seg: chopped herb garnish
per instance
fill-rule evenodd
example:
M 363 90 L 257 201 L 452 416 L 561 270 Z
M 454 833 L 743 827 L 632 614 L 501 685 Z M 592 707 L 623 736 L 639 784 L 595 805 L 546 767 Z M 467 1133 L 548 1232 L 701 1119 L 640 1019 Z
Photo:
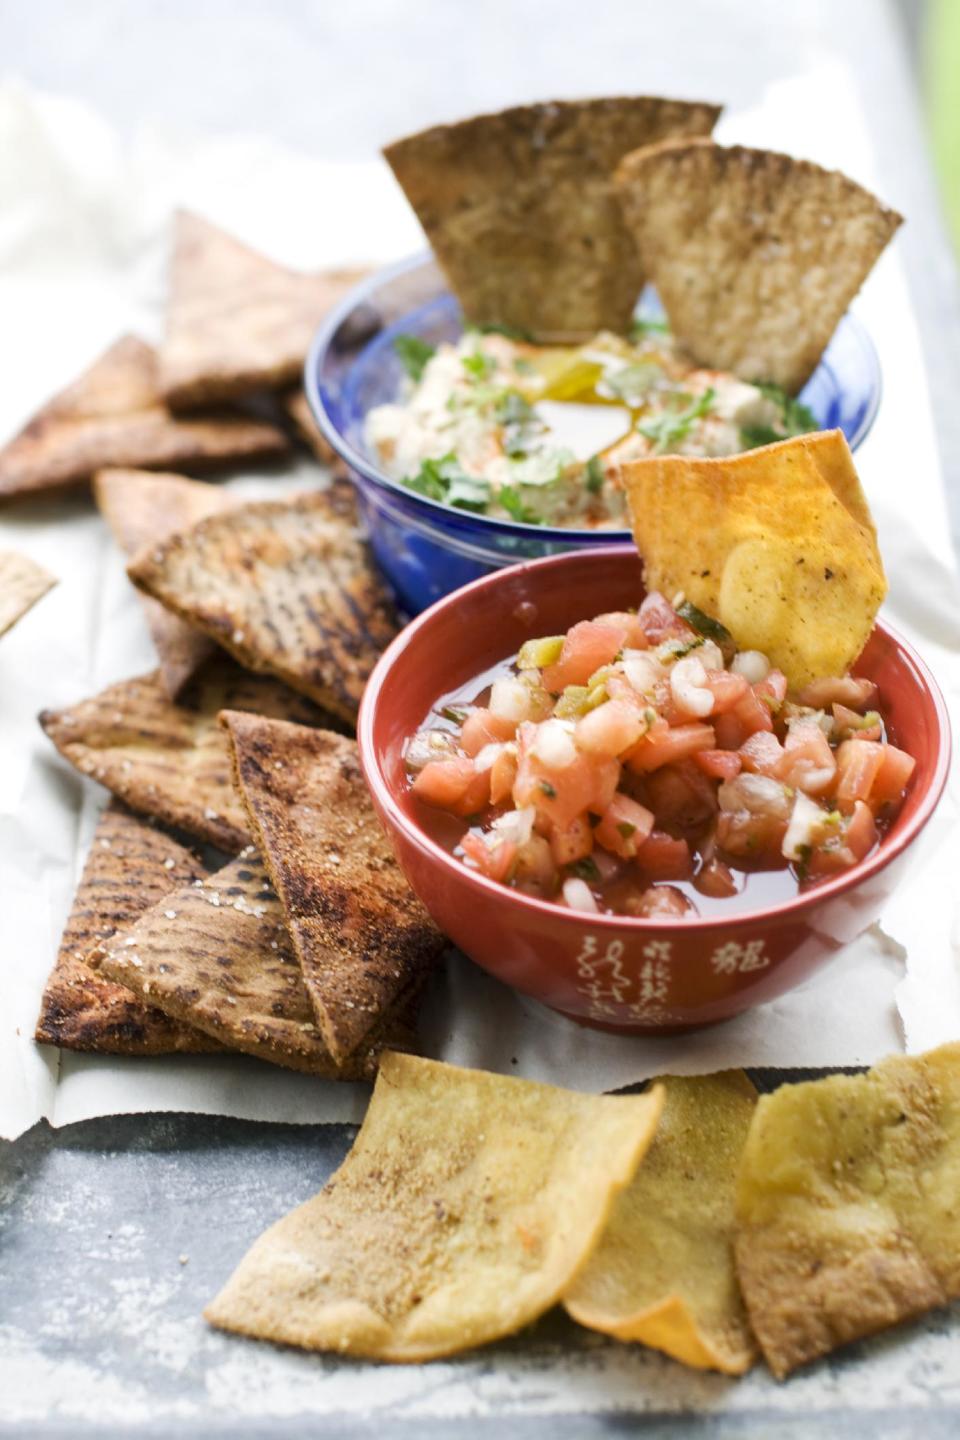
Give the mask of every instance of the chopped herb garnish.
M 400 335 L 393 340 L 393 347 L 409 377 L 416 382 L 420 380 L 427 364 L 436 352 L 435 347 L 427 342 L 413 335 Z
M 451 453 L 441 458 L 424 460 L 416 476 L 404 478 L 402 484 L 432 500 L 484 514 L 491 498 L 492 488 L 487 480 L 469 475 L 464 471 L 455 454 Z
M 630 839 L 636 831 L 636 825 L 626 822 L 622 822 L 617 824 L 618 833 L 626 840 Z
M 545 780 L 540 780 L 539 785 L 542 793 L 551 799 L 555 799 L 557 795 L 555 787 L 549 782 Z
M 572 876 L 596 883 L 601 879 L 599 870 L 593 858 L 588 856 L 569 864 L 566 868 Z
M 440 715 L 444 718 L 459 725 L 467 719 L 468 711 L 450 706 L 445 706 L 440 709 Z
M 502 486 L 497 494 L 499 502 L 511 518 L 519 523 L 538 525 L 544 523 L 541 517 L 531 508 L 525 504 L 517 490 L 511 486 Z
M 479 513 L 485 513 L 492 496 L 492 488 L 489 481 L 463 473 L 451 480 L 445 501 L 451 506 Z
M 505 452 L 510 458 L 522 457 L 528 454 L 532 444 L 543 432 L 546 427 L 531 405 L 518 391 L 508 390 L 502 393 L 495 403 L 494 412 L 495 421 L 503 427 L 503 443 Z
M 471 354 L 462 357 L 462 364 L 464 369 L 472 379 L 480 381 L 487 380 L 496 368 L 496 361 L 490 356 L 478 348 Z
M 604 466 L 599 456 L 593 455 L 587 462 L 584 473 L 586 490 L 592 494 L 598 494 L 602 489 L 605 478 Z
M 651 335 L 670 335 L 670 328 L 668 322 L 664 319 L 640 316 L 634 318 L 630 326 L 629 335 L 630 340 L 635 342 L 641 341 Z
M 784 439 L 819 429 L 816 418 L 808 407 L 775 384 L 767 382 L 757 382 L 756 386 L 765 398 L 775 404 L 780 413 L 779 425 L 764 424 L 740 427 L 741 444 L 748 449 L 775 443 Z
M 694 422 L 710 413 L 715 397 L 713 388 L 709 388 L 698 397 L 678 396 L 677 403 L 647 423 L 639 423 L 637 427 L 640 433 L 653 442 L 654 454 L 668 453 L 672 447 L 681 443 L 687 436 Z M 679 408 L 683 401 L 687 402 L 683 408 Z
M 704 613 L 690 601 L 686 600 L 677 607 L 677 614 L 699 634 L 721 646 L 732 643 L 732 638 L 729 631 L 718 621 Z
M 787 436 L 768 425 L 740 426 L 740 442 L 744 449 L 750 449 L 757 448 L 781 441 Z
M 643 361 L 625 366 L 605 377 L 607 385 L 614 395 L 621 399 L 627 404 L 634 407 L 641 403 L 649 390 L 663 378 L 662 369 L 651 362 Z

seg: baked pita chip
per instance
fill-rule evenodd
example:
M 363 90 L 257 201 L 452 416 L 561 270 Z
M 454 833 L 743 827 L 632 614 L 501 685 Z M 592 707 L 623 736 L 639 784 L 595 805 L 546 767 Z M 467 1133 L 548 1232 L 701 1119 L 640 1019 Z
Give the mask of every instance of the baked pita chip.
M 149 815 L 234 854 L 249 841 L 246 815 L 232 785 L 229 743 L 216 718 L 222 708 L 251 711 L 304 724 L 330 723 L 329 717 L 275 679 L 248 674 L 226 656 L 218 655 L 191 681 L 175 703 L 170 700 L 158 672 L 115 684 L 96 696 L 61 711 L 43 711 L 40 724 L 61 754 L 82 773 L 100 782 L 138 812 Z
M 28 556 L 14 551 L 0 552 L 0 635 L 5 634 L 59 581 Z
M 138 999 L 129 989 L 94 974 L 84 962 L 87 954 L 170 893 L 206 875 L 205 867 L 188 850 L 112 801 L 100 818 L 53 969 L 46 984 L 35 1036 L 38 1042 L 73 1050 L 121 1055 L 149 1055 L 220 1050 L 216 1041 L 175 1021 Z
M 418 217 L 468 319 L 476 324 L 517 330 L 545 342 L 584 340 L 604 328 L 625 334 L 644 283 L 643 269 L 616 198 L 611 172 L 628 151 L 673 137 L 710 134 L 722 107 L 649 96 L 534 104 L 429 129 L 386 146 L 384 154 Z
M 122 551 L 129 556 L 135 556 L 141 548 L 237 503 L 230 493 L 217 486 L 172 474 L 137 470 L 109 469 L 97 472 L 93 482 L 96 501 Z M 184 623 L 156 601 L 144 595 L 139 596 L 160 662 L 160 673 L 170 698 L 175 699 L 182 687 L 216 648 L 209 637 Z
M 160 386 L 169 403 L 178 408 L 201 405 L 268 388 L 278 388 L 298 379 L 315 329 L 326 314 L 367 272 L 358 269 L 309 274 L 290 270 L 265 257 L 197 215 L 181 210 L 175 216 L 166 334 L 160 353 Z
M 772 381 L 795 394 L 810 376 L 846 310 L 903 218 L 846 176 L 782 154 L 739 147 L 723 148 L 700 138 L 657 145 L 625 156 L 617 169 L 616 183 L 628 229 L 635 240 L 644 273 L 657 289 L 677 340 L 700 365 L 732 372 L 749 381 Z
M 298 495 L 285 500 L 255 502 L 213 517 L 142 552 L 127 569 L 133 582 L 187 622 L 208 633 L 250 670 L 270 672 L 349 722 L 354 723 L 364 687 L 377 658 L 396 632 L 395 619 L 383 586 L 373 569 L 357 519 L 352 487 L 343 481 L 326 490 Z
M 859 1075 L 835 1075 L 816 1082 L 785 1086 L 759 1100 L 744 1151 L 737 1190 L 737 1268 L 750 1319 L 768 1364 L 778 1377 L 828 1351 L 960 1296 L 960 1047 L 957 1042 L 917 1057 L 896 1056 Z
M 221 716 L 232 741 L 237 789 L 243 800 L 255 845 L 262 856 L 284 909 L 286 922 L 323 1038 L 334 1058 L 340 1062 L 355 1051 L 382 1016 L 411 985 L 423 983 L 447 943 L 409 887 L 374 810 L 359 764 L 356 742 L 334 733 L 229 710 Z
M 421 1362 L 471 1348 L 517 1331 L 556 1303 L 594 1246 L 617 1193 L 632 1177 L 655 1133 L 662 1101 L 660 1089 L 638 1096 L 594 1096 L 395 1054 L 385 1054 L 367 1117 L 345 1162 L 319 1194 L 279 1221 L 257 1241 L 204 1315 L 212 1324 L 257 1338 L 385 1360 Z
M 276 426 L 227 412 L 180 420 L 165 407 L 158 390 L 155 350 L 130 334 L 115 342 L 77 381 L 52 399 L 0 452 L 0 499 L 20 497 L 82 483 L 103 466 L 202 469 L 231 462 L 282 454 L 288 449 L 287 439 Z
M 335 1064 L 320 1035 L 296 958 L 290 946 L 281 909 L 264 867 L 251 847 L 214 875 L 175 892 L 129 927 L 91 952 L 88 964 L 99 974 L 134 991 L 136 995 L 178 1021 L 202 1031 L 229 1047 L 285 1067 L 333 1079 L 367 1079 L 374 1074 L 383 1045 L 413 1043 L 410 995 L 344 1066 Z
M 817 678 L 844 674 L 865 646 L 887 587 L 873 522 L 842 431 L 832 431 L 797 437 L 728 458 L 652 457 L 623 463 L 620 472 L 629 503 L 634 537 L 644 563 L 646 586 L 672 597 L 680 592 L 703 612 L 719 620 L 730 631 L 739 648 L 762 650 L 785 674 L 795 690 Z
M 601 1241 L 563 1299 L 567 1310 L 577 1322 L 627 1341 L 639 1341 L 692 1366 L 741 1375 L 751 1366 L 757 1352 L 737 1283 L 734 1264 L 735 1187 L 740 1158 L 757 1100 L 756 1090 L 741 1070 L 711 1076 L 664 1079 L 665 1105 L 655 1139 L 636 1177 L 617 1199 Z
M 284 397 L 284 406 L 294 423 L 301 437 L 310 448 L 320 463 L 332 468 L 337 475 L 345 474 L 345 463 L 325 438 L 315 420 L 304 390 L 298 389 Z

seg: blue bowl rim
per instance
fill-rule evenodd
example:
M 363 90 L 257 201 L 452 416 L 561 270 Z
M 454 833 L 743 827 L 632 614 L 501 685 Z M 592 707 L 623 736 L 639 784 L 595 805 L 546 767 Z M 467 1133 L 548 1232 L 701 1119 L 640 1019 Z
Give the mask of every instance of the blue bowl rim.
M 304 364 L 303 381 L 305 393 L 314 419 L 325 439 L 345 463 L 366 481 L 401 498 L 425 517 L 442 516 L 448 525 L 452 515 L 503 536 L 536 537 L 546 543 L 567 543 L 574 549 L 584 545 L 601 545 L 630 538 L 631 530 L 562 527 L 527 524 L 469 512 L 458 515 L 442 502 L 432 500 L 387 477 L 349 443 L 334 423 L 322 399 L 318 378 L 324 358 L 340 325 L 383 284 L 430 264 L 437 264 L 432 251 L 426 250 L 376 270 L 354 286 L 328 314 L 315 332 Z M 883 377 L 878 352 L 868 329 L 853 312 L 847 311 L 843 319 L 851 326 L 870 357 L 874 374 L 872 400 L 857 431 L 849 442 L 851 452 L 860 446 L 871 430 L 880 407 L 883 391 Z

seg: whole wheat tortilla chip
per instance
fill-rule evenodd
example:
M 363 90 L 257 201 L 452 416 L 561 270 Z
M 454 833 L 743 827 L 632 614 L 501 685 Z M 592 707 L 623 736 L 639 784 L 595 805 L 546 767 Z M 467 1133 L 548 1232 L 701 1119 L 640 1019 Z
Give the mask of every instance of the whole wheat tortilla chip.
M 95 499 L 123 552 L 132 557 L 144 546 L 190 526 L 206 516 L 227 509 L 238 501 L 222 488 L 174 474 L 124 469 L 108 469 L 97 472 L 93 482 Z M 170 697 L 174 699 L 189 679 L 216 648 L 210 638 L 184 623 L 156 601 L 144 595 L 139 596 L 158 655 L 162 679 Z
M 333 1061 L 319 1033 L 297 961 L 289 942 L 280 905 L 262 863 L 251 847 L 215 874 L 169 896 L 132 925 L 92 951 L 87 962 L 99 974 L 128 987 L 147 1004 L 235 1049 L 288 1068 L 338 1080 L 368 1078 L 374 1074 L 383 1045 L 413 1042 L 408 1016 L 410 997 L 403 997 L 405 1007 L 385 1017 L 382 1029 L 342 1066 Z
M 0 635 L 5 634 L 59 581 L 29 556 L 13 551 L 2 551 L 0 555 Z
M 618 1198 L 601 1241 L 563 1299 L 567 1310 L 577 1322 L 627 1341 L 640 1341 L 692 1366 L 741 1375 L 752 1365 L 756 1350 L 737 1283 L 734 1266 L 735 1190 L 739 1161 L 757 1099 L 755 1088 L 740 1070 L 708 1076 L 664 1079 L 665 1105 L 653 1144 L 634 1180 Z
M 232 785 L 229 743 L 216 718 L 223 708 L 251 711 L 306 724 L 330 723 L 329 717 L 276 680 L 243 672 L 229 657 L 218 655 L 191 681 L 175 703 L 170 700 L 158 672 L 115 684 L 96 696 L 61 711 L 43 711 L 40 724 L 61 754 L 85 775 L 100 782 L 137 811 L 151 816 L 228 851 L 237 852 L 249 839 L 246 816 Z
M 96 975 L 85 963 L 85 955 L 170 893 L 205 875 L 205 868 L 192 853 L 115 802 L 111 802 L 100 817 L 54 965 L 45 987 L 35 1037 L 38 1042 L 73 1050 L 123 1055 L 213 1052 L 221 1048 L 215 1040 L 175 1021 L 138 999 L 129 989 Z
M 596 1096 L 387 1053 L 363 1125 L 345 1162 L 321 1192 L 262 1234 L 205 1314 L 211 1324 L 258 1338 L 386 1360 L 421 1362 L 474 1347 L 518 1330 L 556 1303 L 595 1244 L 617 1193 L 631 1179 L 655 1132 L 663 1097 L 659 1089 L 639 1096 Z
M 816 1082 L 784 1086 L 758 1103 L 743 1155 L 737 1193 L 737 1268 L 750 1319 L 768 1364 L 778 1377 L 826 1352 L 960 1296 L 960 1044 L 951 1044 L 918 1057 L 892 1057 L 862 1075 L 835 1075 Z
M 307 397 L 303 389 L 297 389 L 284 397 L 284 406 L 292 419 L 301 437 L 310 448 L 319 462 L 332 468 L 337 475 L 345 474 L 345 464 L 321 432 L 315 420 Z
M 672 597 L 678 592 L 728 628 L 740 648 L 762 650 L 785 674 L 794 689 L 816 678 L 843 674 L 864 648 L 887 587 L 872 520 L 842 431 L 793 438 L 730 458 L 652 457 L 623 463 L 620 474 L 628 497 L 634 537 L 644 563 L 647 588 Z
M 184 419 L 175 417 L 164 404 L 158 390 L 155 350 L 138 338 L 129 334 L 116 342 L 75 382 L 48 402 L 14 438 L 0 450 L 0 499 L 19 497 L 82 483 L 104 466 L 199 469 L 240 460 L 283 454 L 288 448 L 287 438 L 275 426 L 225 411 Z
M 135 584 L 189 623 L 208 633 L 250 670 L 270 672 L 351 723 L 355 720 L 363 690 L 378 656 L 396 633 L 393 613 L 384 588 L 372 568 L 365 542 L 358 525 L 352 487 L 343 481 L 327 489 L 277 501 L 255 502 L 207 519 L 141 553 L 127 570 Z
M 698 364 L 735 373 L 748 381 L 769 380 L 795 394 L 813 372 L 838 323 L 903 218 L 844 175 L 779 153 L 735 147 L 723 148 L 701 138 L 660 144 L 625 156 L 616 171 L 617 190 L 645 272 L 658 291 L 676 338 Z
M 323 1038 L 337 1061 L 353 1053 L 402 992 L 425 979 L 446 943 L 409 887 L 374 810 L 359 764 L 356 742 L 334 733 L 229 710 L 221 716 L 232 741 L 237 789 L 244 803 L 255 845 L 263 857 L 284 910 L 286 922 Z
M 389 144 L 383 152 L 418 217 L 468 319 L 477 324 L 519 330 L 543 342 L 589 339 L 601 328 L 626 333 L 644 282 L 643 271 L 616 198 L 611 172 L 629 150 L 673 137 L 709 134 L 721 111 L 719 106 L 649 97 L 613 97 L 583 101 L 539 103 L 433 128 Z
M 159 355 L 161 389 L 168 402 L 177 408 L 194 406 L 288 384 L 299 376 L 314 332 L 325 315 L 367 272 L 355 269 L 308 274 L 284 268 L 197 215 L 180 210 L 175 217 L 165 340 Z

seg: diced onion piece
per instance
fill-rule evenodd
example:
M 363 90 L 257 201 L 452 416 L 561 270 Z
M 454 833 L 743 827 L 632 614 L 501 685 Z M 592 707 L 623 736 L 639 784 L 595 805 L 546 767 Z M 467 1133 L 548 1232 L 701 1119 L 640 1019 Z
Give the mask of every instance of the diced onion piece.
M 561 720 L 550 719 L 538 726 L 536 736 L 531 749 L 531 754 L 539 760 L 550 770 L 566 769 L 577 760 L 577 751 L 570 730 Z
M 734 656 L 729 668 L 733 673 L 743 676 L 751 685 L 760 683 L 768 676 L 770 669 L 770 662 L 762 652 L 755 650 L 749 650 L 740 652 Z
M 813 845 L 815 833 L 824 820 L 824 812 L 820 806 L 802 791 L 797 791 L 782 846 L 782 853 L 786 859 L 793 861 L 801 860 Z
M 670 679 L 671 694 L 677 706 L 687 714 L 699 718 L 704 718 L 712 712 L 714 701 L 713 693 L 706 687 L 706 670 L 698 655 L 692 655 L 679 660 L 672 669 Z
M 598 913 L 598 905 L 589 887 L 584 880 L 572 876 L 563 883 L 562 893 L 564 901 L 569 908 L 590 913 Z
M 532 718 L 532 698 L 529 686 L 519 679 L 508 677 L 500 677 L 493 683 L 488 707 L 492 714 L 503 719 L 518 723 Z
M 522 846 L 527 844 L 531 837 L 537 812 L 533 806 L 528 806 L 521 809 L 506 812 L 494 820 L 492 827 L 498 841 L 507 841 Z
M 428 763 L 453 753 L 455 747 L 453 736 L 448 732 L 436 730 L 425 730 L 414 735 L 407 744 L 404 754 L 404 760 L 407 767 L 411 771 L 423 769 Z
M 622 662 L 623 671 L 631 687 L 641 695 L 650 695 L 657 683 L 664 678 L 665 672 L 663 666 L 651 655 L 647 651 L 626 649 L 623 653 Z
M 724 666 L 724 658 L 721 649 L 714 641 L 707 639 L 697 648 L 695 654 L 705 670 L 722 670 Z
M 474 768 L 479 773 L 491 769 L 504 747 L 502 743 L 492 742 L 483 747 L 474 758 Z

